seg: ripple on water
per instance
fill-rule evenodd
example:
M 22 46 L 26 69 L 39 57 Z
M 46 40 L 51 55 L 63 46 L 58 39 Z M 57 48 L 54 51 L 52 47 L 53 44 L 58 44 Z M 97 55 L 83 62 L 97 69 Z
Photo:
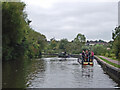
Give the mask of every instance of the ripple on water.
M 16 74 L 16 72 L 13 72 L 15 76 L 13 81 L 12 80 L 12 79 L 5 78 L 5 82 L 3 83 L 9 83 L 7 80 L 7 79 L 12 82 L 14 82 L 15 80 L 20 81 L 19 83 L 23 83 L 21 80 L 23 80 L 23 77 L 21 76 L 25 75 L 25 81 L 27 81 L 26 86 L 30 88 L 102 88 L 113 88 L 118 85 L 118 84 L 113 81 L 108 75 L 106 75 L 100 65 L 94 59 L 94 65 L 92 66 L 82 66 L 82 65 L 78 63 L 76 58 L 69 58 L 65 60 L 61 61 L 58 61 L 62 58 L 58 58 L 54 57 L 56 58 L 45 58 L 39 59 L 32 61 L 30 61 L 30 63 L 25 65 L 24 67 L 24 71 L 22 67 L 22 70 L 21 70 L 18 68 L 14 69 L 12 64 L 9 64 L 7 68 L 4 64 L 3 70 L 6 71 L 11 69 L 12 72 L 12 70 L 12 69 L 17 70 L 18 70 Z M 8 72 L 10 71 L 6 72 L 4 72 L 4 76 L 7 72 L 10 75 Z M 12 77 L 14 76 L 9 76 Z M 7 75 L 6 77 L 8 77 Z

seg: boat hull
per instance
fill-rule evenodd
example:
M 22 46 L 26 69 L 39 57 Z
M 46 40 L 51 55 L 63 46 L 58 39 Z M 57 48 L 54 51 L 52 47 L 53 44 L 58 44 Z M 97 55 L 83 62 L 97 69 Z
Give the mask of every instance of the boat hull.
M 68 56 L 63 55 L 65 56 L 60 55 L 57 57 L 64 58 L 68 58 Z
M 82 62 L 82 65 L 93 65 L 93 62 Z

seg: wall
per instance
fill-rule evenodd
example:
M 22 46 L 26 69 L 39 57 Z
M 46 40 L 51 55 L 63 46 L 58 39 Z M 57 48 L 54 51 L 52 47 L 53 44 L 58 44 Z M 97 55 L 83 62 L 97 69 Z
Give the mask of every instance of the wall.
M 97 61 L 102 67 L 105 72 L 115 81 L 120 85 L 120 69 L 113 66 L 107 63 L 100 59 L 99 59 L 96 55 L 95 58 Z

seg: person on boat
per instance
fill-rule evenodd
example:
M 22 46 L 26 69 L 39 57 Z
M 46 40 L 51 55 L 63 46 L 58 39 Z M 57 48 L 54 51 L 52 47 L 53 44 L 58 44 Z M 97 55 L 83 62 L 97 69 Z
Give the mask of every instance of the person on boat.
M 91 53 L 90 50 L 88 50 L 88 63 L 90 60 Z
M 88 50 L 86 50 L 85 57 L 86 60 L 84 61 L 88 61 Z
M 83 49 L 82 54 L 82 63 L 85 59 L 85 51 Z
M 66 55 L 66 51 L 65 50 L 64 55 Z
M 94 53 L 95 52 L 91 51 L 91 58 L 93 62 L 94 57 Z

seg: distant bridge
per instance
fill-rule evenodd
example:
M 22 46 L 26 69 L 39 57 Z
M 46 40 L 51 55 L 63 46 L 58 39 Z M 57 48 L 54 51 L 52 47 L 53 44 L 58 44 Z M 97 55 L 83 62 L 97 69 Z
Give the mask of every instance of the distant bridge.
M 79 58 L 82 56 L 79 54 L 69 54 L 70 57 Z M 42 53 L 42 55 L 53 56 L 58 56 L 59 54 L 58 53 L 50 54 Z

